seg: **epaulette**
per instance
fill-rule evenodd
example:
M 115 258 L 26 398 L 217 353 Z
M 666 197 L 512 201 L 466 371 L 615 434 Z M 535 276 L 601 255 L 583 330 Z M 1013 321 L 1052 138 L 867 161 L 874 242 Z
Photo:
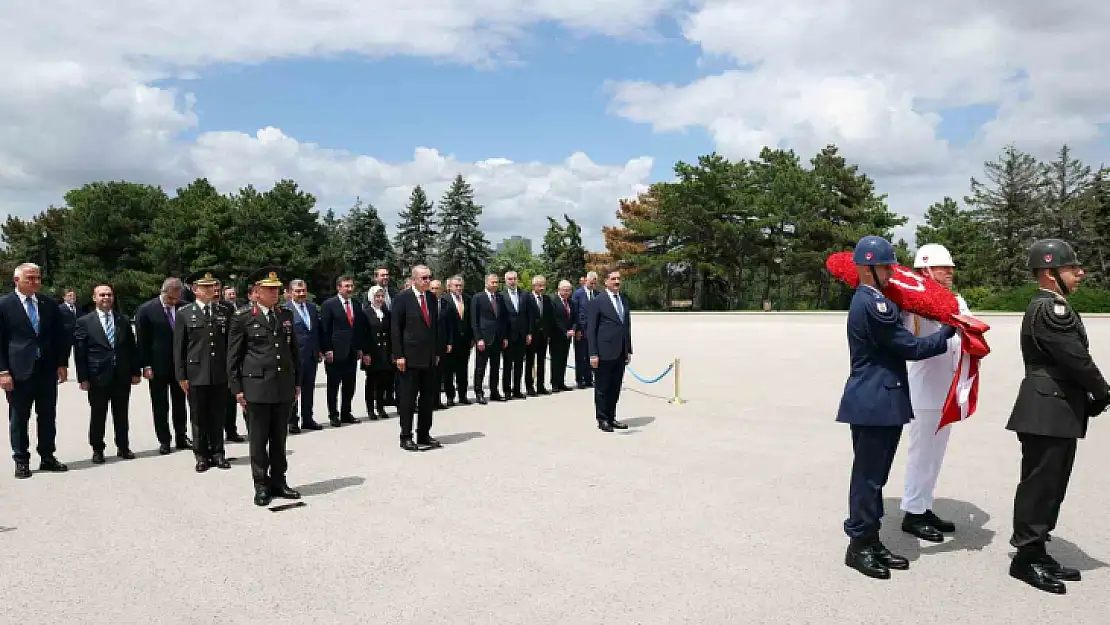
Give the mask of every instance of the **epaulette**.
M 1034 309 L 1034 313 L 1050 329 L 1056 331 L 1069 331 L 1077 325 L 1078 319 L 1071 307 L 1063 297 L 1058 295 L 1051 300 L 1044 298 L 1038 301 Z
M 236 315 L 241 315 L 250 312 L 251 308 L 244 308 L 236 311 Z
M 886 324 L 892 324 L 899 322 L 899 312 L 896 306 L 884 297 L 880 296 L 866 299 L 866 308 L 870 316 L 881 323 Z

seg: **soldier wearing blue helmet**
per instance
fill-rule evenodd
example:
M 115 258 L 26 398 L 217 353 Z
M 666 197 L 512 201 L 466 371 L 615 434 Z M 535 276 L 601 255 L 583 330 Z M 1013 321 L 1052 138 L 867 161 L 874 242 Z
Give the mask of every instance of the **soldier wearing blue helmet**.
M 872 578 L 889 579 L 891 569 L 909 569 L 908 559 L 892 554 L 881 542 L 878 535 L 883 514 L 882 489 L 888 478 L 904 426 L 913 418 L 905 362 L 926 359 L 946 352 L 948 339 L 957 332 L 950 324 L 930 336 L 916 337 L 902 325 L 900 310 L 881 292 L 892 276 L 897 261 L 892 243 L 882 237 L 866 236 L 857 243 L 853 256 L 859 279 L 859 285 L 851 301 L 847 324 L 851 369 L 838 410 L 837 421 L 851 426 L 854 455 L 849 492 L 849 514 L 843 529 L 850 539 L 844 564 Z

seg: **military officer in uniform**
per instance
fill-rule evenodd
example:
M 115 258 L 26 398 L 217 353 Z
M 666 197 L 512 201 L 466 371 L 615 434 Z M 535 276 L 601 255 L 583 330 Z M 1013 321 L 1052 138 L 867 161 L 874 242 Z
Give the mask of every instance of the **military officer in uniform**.
M 892 554 L 881 542 L 878 535 L 883 514 L 882 489 L 887 480 L 904 425 L 913 418 L 905 363 L 932 357 L 944 352 L 956 329 L 948 324 L 930 336 L 916 337 L 902 325 L 900 310 L 880 292 L 892 276 L 897 261 L 892 243 L 881 237 L 867 236 L 860 240 L 852 254 L 859 278 L 859 285 L 851 301 L 847 324 L 851 369 L 839 407 L 837 421 L 850 424 L 854 454 L 849 492 L 849 516 L 844 523 L 844 530 L 850 539 L 844 564 L 872 578 L 889 579 L 891 569 L 909 569 L 908 559 Z
M 1065 581 L 1080 581 L 1079 570 L 1063 566 L 1047 553 L 1045 544 L 1056 525 L 1073 466 L 1078 439 L 1085 437 L 1089 418 L 1101 414 L 1110 403 L 1110 388 L 1090 355 L 1088 340 L 1082 320 L 1065 297 L 1077 288 L 1083 276 L 1076 253 L 1068 243 L 1058 239 L 1045 239 L 1034 242 L 1029 251 L 1029 265 L 1040 287 L 1027 307 L 1020 331 L 1020 345 L 1026 371 L 1006 429 L 1016 432 L 1021 445 L 1021 470 L 1014 503 L 1013 533 L 1010 542 L 1018 550 L 1010 566 L 1010 575 L 1048 593 L 1066 593 Z
M 227 336 L 231 314 L 218 300 L 220 282 L 208 271 L 193 281 L 194 301 L 178 310 L 174 333 L 173 349 L 176 380 L 188 397 L 192 422 L 196 471 L 201 474 L 213 466 L 223 469 L 232 468 L 225 455 L 223 431 L 228 390 L 227 367 Z
M 267 506 L 274 497 L 299 500 L 300 494 L 288 486 L 286 479 L 287 463 L 286 454 L 287 424 L 292 405 L 299 395 L 299 354 L 293 328 L 293 312 L 279 304 L 280 291 L 283 285 L 275 270 L 271 268 L 253 276 L 256 295 L 252 307 L 235 315 L 229 332 L 227 364 L 230 390 L 247 412 L 252 473 L 255 489 L 254 503 L 259 506 Z

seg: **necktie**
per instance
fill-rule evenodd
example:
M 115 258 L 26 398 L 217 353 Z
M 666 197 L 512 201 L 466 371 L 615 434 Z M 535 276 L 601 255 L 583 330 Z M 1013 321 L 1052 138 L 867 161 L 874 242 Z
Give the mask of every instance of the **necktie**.
M 491 304 L 491 309 L 495 318 L 498 314 L 497 311 L 497 306 L 494 294 L 487 291 L 488 296 Z
M 426 301 L 424 295 L 420 293 L 419 297 L 420 305 L 424 320 L 426 324 L 430 326 L 430 322 L 428 309 Z
M 539 310 L 542 316 L 543 308 L 542 299 L 540 295 L 536 294 L 535 296 L 537 305 Z
M 107 337 L 110 344 L 115 348 L 115 331 L 113 319 L 111 313 L 104 313 L 104 319 Z
M 351 309 L 349 300 L 344 299 L 344 303 L 346 315 L 349 325 L 353 325 L 353 313 Z
M 615 308 L 620 319 L 623 323 L 623 310 L 621 305 L 620 296 L 618 295 L 612 295 L 613 299 Z
M 39 319 L 34 301 L 31 297 L 25 297 L 25 306 L 32 326 L 37 336 L 40 331 L 40 326 Z
M 306 304 L 301 303 L 300 306 L 300 312 L 303 319 L 304 324 L 309 331 L 311 331 L 311 324 L 308 313 Z
M 175 312 L 173 306 L 166 306 L 165 309 L 167 318 L 170 325 L 171 329 L 175 327 Z
M 203 312 L 206 322 L 210 323 L 211 321 L 210 305 L 206 305 L 201 308 L 203 308 Z
M 457 308 L 460 319 L 464 318 L 464 305 L 463 300 L 460 296 L 456 296 L 456 300 Z
M 563 299 L 564 308 L 568 318 L 571 316 L 571 313 L 568 301 L 569 300 Z
M 271 308 L 266 314 L 267 321 L 269 326 L 272 331 L 274 327 L 274 321 L 275 319 L 274 312 Z

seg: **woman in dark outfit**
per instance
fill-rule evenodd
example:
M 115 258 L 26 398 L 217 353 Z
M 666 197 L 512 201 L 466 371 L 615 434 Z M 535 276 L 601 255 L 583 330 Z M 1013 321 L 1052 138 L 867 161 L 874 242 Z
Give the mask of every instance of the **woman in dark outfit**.
M 367 373 L 364 387 L 367 412 L 371 420 L 389 418 L 384 408 L 387 389 L 392 384 L 393 374 L 393 366 L 390 347 L 390 316 L 384 309 L 384 293 L 381 287 L 376 285 L 369 290 L 369 300 L 364 309 L 369 322 L 369 344 L 367 353 L 370 357 L 370 365 L 361 364 L 361 368 Z

